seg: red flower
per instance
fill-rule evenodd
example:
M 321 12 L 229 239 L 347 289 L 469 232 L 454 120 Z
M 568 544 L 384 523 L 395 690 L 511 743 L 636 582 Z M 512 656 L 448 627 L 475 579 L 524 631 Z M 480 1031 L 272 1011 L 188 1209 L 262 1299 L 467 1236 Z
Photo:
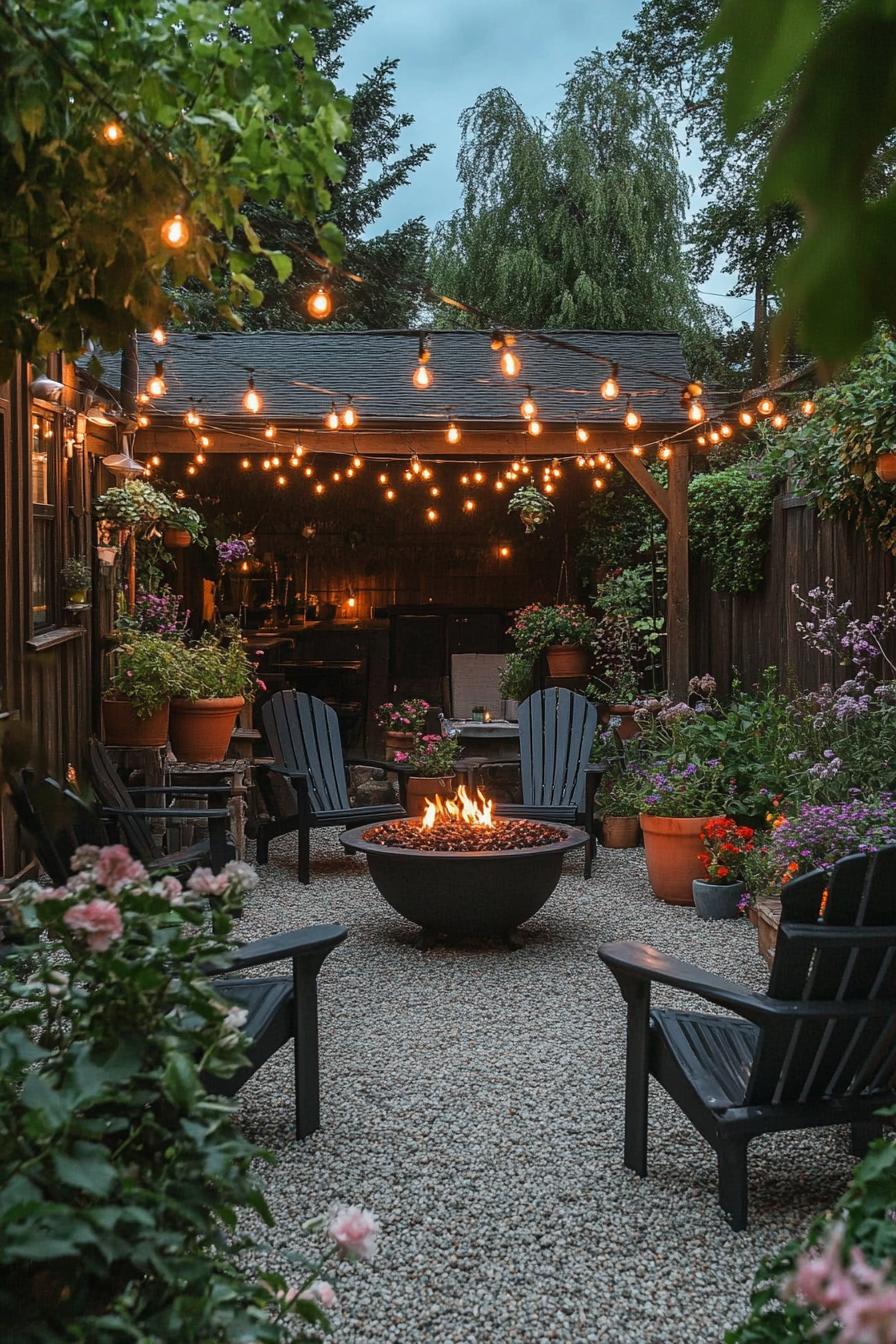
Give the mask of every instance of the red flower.
M 721 865 L 716 868 L 716 875 L 719 877 L 726 877 L 729 873 L 729 868 L 723 865 Z

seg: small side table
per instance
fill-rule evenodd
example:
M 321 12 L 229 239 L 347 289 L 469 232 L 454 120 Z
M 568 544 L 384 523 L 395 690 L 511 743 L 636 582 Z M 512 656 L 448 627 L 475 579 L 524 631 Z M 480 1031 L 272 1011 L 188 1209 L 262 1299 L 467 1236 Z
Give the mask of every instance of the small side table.
M 231 789 L 228 805 L 231 818 L 231 830 L 237 859 L 244 859 L 246 852 L 246 833 L 247 801 L 251 784 L 252 759 L 237 757 L 218 762 L 205 763 L 168 761 L 168 774 L 170 779 L 190 784 L 195 779 L 206 779 L 210 776 L 227 779 Z

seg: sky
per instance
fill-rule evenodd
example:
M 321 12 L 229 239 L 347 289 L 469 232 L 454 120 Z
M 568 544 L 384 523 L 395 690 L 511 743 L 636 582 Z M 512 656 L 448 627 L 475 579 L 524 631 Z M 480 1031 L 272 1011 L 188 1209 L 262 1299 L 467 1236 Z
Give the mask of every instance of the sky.
M 422 214 L 429 226 L 448 216 L 460 204 L 455 165 L 459 144 L 458 118 L 479 94 L 492 87 L 506 86 L 530 117 L 546 117 L 558 101 L 558 88 L 577 60 L 595 48 L 610 49 L 633 19 L 638 0 L 481 0 L 378 0 L 370 18 L 354 33 L 346 48 L 342 82 L 348 91 L 383 57 L 398 57 L 396 107 L 416 119 L 404 145 L 433 142 L 436 147 L 427 163 L 416 170 L 410 182 L 387 202 L 376 231 Z M 709 298 L 733 314 L 743 308 L 744 300 Z M 725 277 L 717 274 L 706 283 L 713 296 L 726 288 Z M 685 163 L 686 171 L 694 176 L 695 164 Z

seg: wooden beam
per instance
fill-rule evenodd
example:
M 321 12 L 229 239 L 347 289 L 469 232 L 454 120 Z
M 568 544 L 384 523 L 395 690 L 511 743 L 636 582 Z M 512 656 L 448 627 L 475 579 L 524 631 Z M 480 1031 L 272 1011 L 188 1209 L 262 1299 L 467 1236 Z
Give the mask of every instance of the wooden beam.
M 662 486 L 649 472 L 640 458 L 634 457 L 628 452 L 617 457 L 618 464 L 624 468 L 643 491 L 667 521 L 670 517 L 670 506 L 669 491 Z
M 668 463 L 668 500 L 670 508 L 667 526 L 667 667 L 669 690 L 674 700 L 685 700 L 690 672 L 689 656 L 688 487 L 690 472 L 689 448 L 680 441 Z

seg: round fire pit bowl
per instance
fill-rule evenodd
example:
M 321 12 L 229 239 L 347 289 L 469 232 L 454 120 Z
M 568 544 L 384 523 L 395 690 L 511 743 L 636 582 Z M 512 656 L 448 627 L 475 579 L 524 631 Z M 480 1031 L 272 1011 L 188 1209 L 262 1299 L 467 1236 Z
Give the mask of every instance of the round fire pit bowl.
M 584 846 L 588 838 L 583 830 L 553 822 L 548 827 L 557 833 L 556 841 L 522 848 L 484 849 L 473 851 L 402 847 L 365 838 L 372 832 L 383 833 L 406 822 L 399 821 L 355 828 L 339 836 L 347 851 L 366 854 L 371 879 L 393 909 L 423 929 L 425 935 L 474 936 L 505 936 L 518 945 L 521 941 L 515 930 L 538 911 L 554 892 L 560 877 L 565 853 Z

